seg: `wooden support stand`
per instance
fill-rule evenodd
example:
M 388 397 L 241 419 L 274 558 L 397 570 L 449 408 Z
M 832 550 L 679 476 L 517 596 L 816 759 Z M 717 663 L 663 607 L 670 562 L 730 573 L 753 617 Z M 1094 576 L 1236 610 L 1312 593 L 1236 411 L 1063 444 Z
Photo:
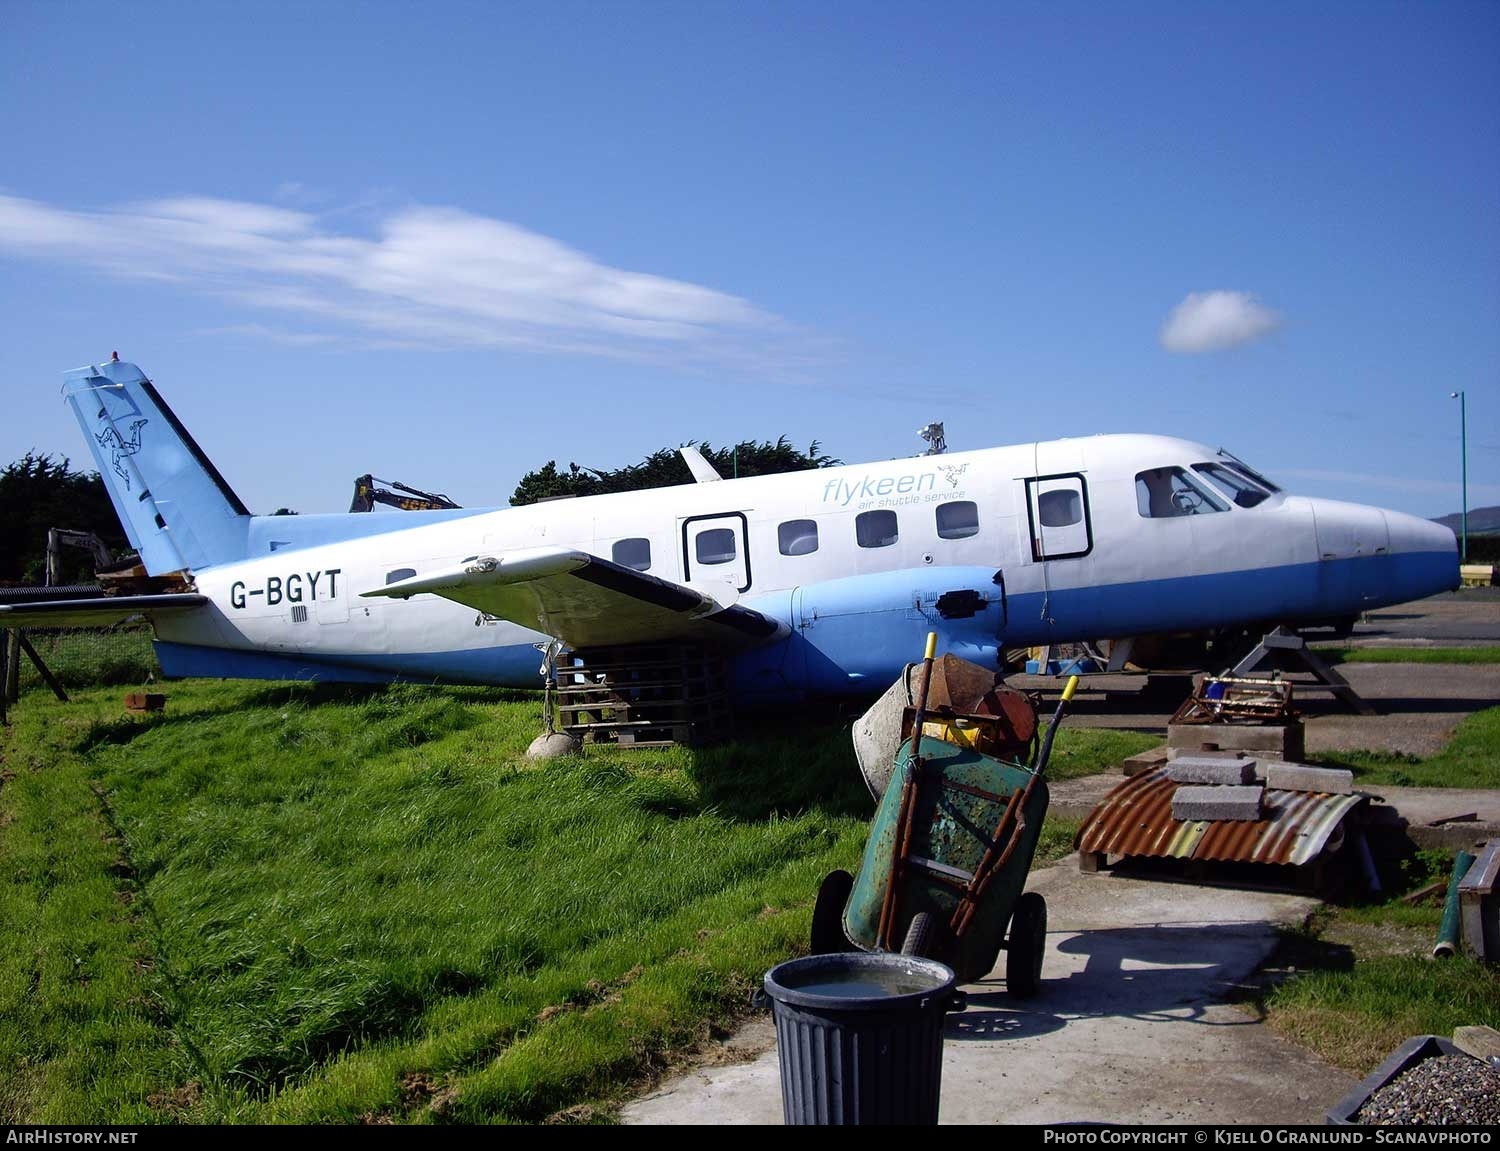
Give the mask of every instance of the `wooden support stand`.
M 69 702 L 69 698 L 62 686 L 45 664 L 26 637 L 24 632 L 18 631 L 15 634 L 20 648 L 29 658 L 45 682 L 51 689 L 59 700 L 65 703 Z
M 559 653 L 554 664 L 552 688 L 558 729 L 585 742 L 638 747 L 660 747 L 678 744 L 697 746 L 720 741 L 732 733 L 727 670 L 721 656 L 695 644 L 665 644 L 599 648 Z
M 20 659 L 23 654 L 30 659 L 44 681 L 61 702 L 68 703 L 69 698 L 61 684 L 46 665 L 27 638 L 24 632 L 19 630 L 0 631 L 0 723 L 6 722 L 6 704 L 18 702 L 19 695 L 19 679 Z
M 4 663 L 4 674 L 3 683 L 0 683 L 0 694 L 10 703 L 17 702 L 19 694 L 19 673 L 21 652 L 19 640 L 20 632 L 7 630 L 3 635 L 6 657 Z
M 12 640 L 10 631 L 0 631 L 0 725 L 8 724 L 7 713 L 7 707 L 10 701 L 9 688 L 9 670 L 11 662 L 10 654 Z

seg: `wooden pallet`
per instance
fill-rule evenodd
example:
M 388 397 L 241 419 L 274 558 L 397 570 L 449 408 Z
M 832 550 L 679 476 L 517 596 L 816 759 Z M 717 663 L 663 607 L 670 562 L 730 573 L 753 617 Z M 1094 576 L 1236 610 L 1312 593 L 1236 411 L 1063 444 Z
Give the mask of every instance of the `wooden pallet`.
M 662 644 L 566 651 L 557 655 L 550 684 L 559 729 L 585 742 L 638 747 L 709 744 L 727 738 L 732 731 L 728 674 L 722 656 L 698 644 Z

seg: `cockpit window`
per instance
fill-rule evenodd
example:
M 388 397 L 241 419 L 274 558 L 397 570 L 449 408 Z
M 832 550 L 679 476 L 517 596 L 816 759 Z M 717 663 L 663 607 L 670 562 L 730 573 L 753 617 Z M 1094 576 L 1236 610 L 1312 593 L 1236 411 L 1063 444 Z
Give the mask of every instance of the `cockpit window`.
M 1225 449 L 1219 448 L 1219 454 L 1229 467 L 1272 493 L 1278 493 L 1282 491 L 1281 487 Z
M 1251 508 L 1256 506 L 1269 497 L 1269 492 L 1260 485 L 1251 481 L 1239 472 L 1226 465 L 1206 462 L 1194 465 L 1194 470 L 1206 476 L 1218 490 L 1225 494 L 1239 507 Z
M 1139 514 L 1147 518 L 1168 518 L 1227 511 L 1229 506 L 1202 483 L 1181 467 L 1165 467 L 1137 473 L 1136 486 Z

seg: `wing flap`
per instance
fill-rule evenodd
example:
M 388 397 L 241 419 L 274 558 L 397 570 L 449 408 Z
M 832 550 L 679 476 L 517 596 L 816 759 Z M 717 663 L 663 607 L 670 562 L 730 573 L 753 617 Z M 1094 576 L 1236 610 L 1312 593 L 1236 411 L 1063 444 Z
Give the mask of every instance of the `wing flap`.
M 785 625 L 752 609 L 724 604 L 709 592 L 655 577 L 574 549 L 538 548 L 492 557 L 484 556 L 455 567 L 422 574 L 361 594 L 367 597 L 408 598 L 413 594 L 432 593 L 554 637 L 575 648 L 687 640 L 742 646 L 766 642 L 786 633 Z
M 202 608 L 210 602 L 207 596 L 194 593 L 174 593 L 155 595 L 117 596 L 76 599 L 45 600 L 16 604 L 0 604 L 0 628 L 93 628 L 106 627 L 143 614 L 147 618 L 184 613 Z

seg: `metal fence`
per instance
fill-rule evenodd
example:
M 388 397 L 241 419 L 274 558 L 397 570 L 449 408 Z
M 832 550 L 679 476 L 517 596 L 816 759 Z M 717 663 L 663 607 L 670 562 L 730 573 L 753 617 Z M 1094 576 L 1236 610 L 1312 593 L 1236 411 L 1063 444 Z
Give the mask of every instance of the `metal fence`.
M 35 629 L 25 631 L 25 638 L 57 680 L 66 688 L 82 688 L 112 685 L 139 685 L 160 674 L 151 644 L 152 634 L 148 625 L 137 623 L 97 629 Z M 43 678 L 33 663 L 20 649 L 19 644 L 6 632 L 5 666 L 8 673 L 0 682 L 0 691 L 8 684 L 16 694 L 44 685 Z

